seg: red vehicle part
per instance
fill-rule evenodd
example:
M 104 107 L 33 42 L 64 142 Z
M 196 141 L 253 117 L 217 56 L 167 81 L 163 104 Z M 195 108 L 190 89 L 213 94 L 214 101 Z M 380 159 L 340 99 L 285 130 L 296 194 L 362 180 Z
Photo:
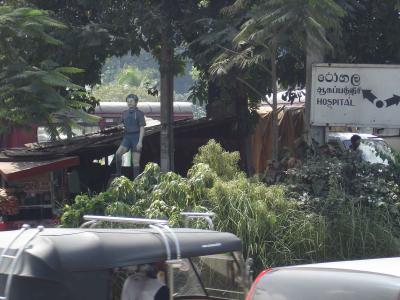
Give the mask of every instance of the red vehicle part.
M 0 220 L 0 231 L 4 231 L 7 230 L 7 223 L 2 220 Z
M 252 300 L 252 298 L 254 294 L 256 287 L 258 283 L 266 274 L 271 272 L 272 270 L 272 268 L 268 268 L 268 269 L 262 271 L 256 278 L 251 287 L 251 288 L 246 297 L 246 300 Z

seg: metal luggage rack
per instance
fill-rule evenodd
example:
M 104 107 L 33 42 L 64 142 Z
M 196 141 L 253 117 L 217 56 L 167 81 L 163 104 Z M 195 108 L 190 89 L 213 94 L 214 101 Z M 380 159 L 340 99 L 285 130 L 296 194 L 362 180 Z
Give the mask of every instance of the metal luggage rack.
M 12 280 L 19 260 L 24 252 L 29 246 L 30 243 L 44 230 L 43 226 L 39 225 L 28 238 L 24 244 L 18 249 L 16 254 L 12 255 L 8 254 L 13 244 L 21 237 L 31 228 L 29 224 L 24 224 L 14 237 L 3 250 L 0 255 L 0 268 L 4 260 L 11 260 L 11 266 L 9 267 L 9 271 L 6 278 L 6 282 L 3 296 L 0 296 L 0 300 L 10 300 L 10 295 Z
M 103 222 L 118 223 L 125 224 L 146 225 L 159 233 L 163 241 L 166 250 L 167 258 L 167 264 L 180 264 L 181 260 L 181 251 L 179 241 L 174 231 L 168 225 L 168 220 L 154 219 L 137 218 L 123 217 L 103 216 L 89 215 L 84 215 L 83 218 L 86 222 L 81 225 L 80 228 L 94 228 Z M 185 220 L 185 226 L 187 226 L 189 219 L 205 219 L 211 229 L 213 229 L 213 223 L 212 218 L 216 215 L 212 213 L 184 212 L 181 213 Z M 176 258 L 172 260 L 171 248 L 166 234 L 170 234 L 174 242 L 176 253 Z
M 173 279 L 174 268 L 179 268 L 182 262 L 181 257 L 181 250 L 178 238 L 174 231 L 168 226 L 168 220 L 150 219 L 134 218 L 122 217 L 102 216 L 86 215 L 83 217 L 86 222 L 81 225 L 81 229 L 87 227 L 92 228 L 96 227 L 99 223 L 103 222 L 120 223 L 142 225 L 146 225 L 159 233 L 163 241 L 167 256 L 166 263 L 168 267 L 168 277 Z M 185 218 L 186 227 L 189 219 L 198 219 L 202 218 L 206 220 L 210 228 L 213 228 L 212 218 L 214 217 L 214 213 L 184 212 L 180 214 Z M 172 257 L 171 249 L 169 241 L 167 237 L 167 233 L 170 234 L 174 242 L 176 253 L 176 257 L 174 260 Z M 169 294 L 169 299 L 173 299 L 173 293 L 174 289 L 173 284 L 173 280 L 168 280 Z
M 86 215 L 82 218 L 87 221 L 81 225 L 81 228 L 94 228 L 102 222 L 121 223 L 127 224 L 146 225 L 158 232 L 162 239 L 166 250 L 167 258 L 166 262 L 171 268 L 169 268 L 170 275 L 172 276 L 172 267 L 180 265 L 181 261 L 181 251 L 178 238 L 173 230 L 168 225 L 168 220 L 152 219 L 134 218 L 120 217 L 102 216 Z M 10 300 L 10 294 L 13 277 L 17 267 L 18 262 L 25 250 L 28 249 L 30 243 L 44 230 L 44 226 L 37 226 L 31 235 L 27 239 L 23 245 L 18 249 L 16 254 L 12 255 L 8 253 L 11 249 L 12 245 L 32 227 L 29 224 L 24 224 L 3 250 L 0 255 L 0 268 L 4 260 L 11 260 L 11 264 L 6 278 L 6 282 L 3 296 L 0 295 L 0 300 Z M 212 230 L 213 228 L 213 224 L 212 219 L 215 214 L 211 213 L 184 212 L 180 214 L 185 218 L 185 225 L 187 226 L 189 219 L 205 219 Z M 169 233 L 174 241 L 176 252 L 176 259 L 172 259 L 171 248 L 166 233 Z

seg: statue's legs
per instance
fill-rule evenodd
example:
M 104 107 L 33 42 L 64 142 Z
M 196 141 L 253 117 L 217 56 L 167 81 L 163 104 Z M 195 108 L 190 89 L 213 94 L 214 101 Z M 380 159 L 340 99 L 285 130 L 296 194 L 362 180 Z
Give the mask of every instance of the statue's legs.
M 121 176 L 122 172 L 121 173 L 122 163 L 122 157 L 127 151 L 128 153 L 128 148 L 122 145 L 120 145 L 116 153 L 115 159 L 116 165 L 116 174 L 117 176 Z
M 134 179 L 139 175 L 140 171 L 140 162 L 141 152 L 134 151 L 133 154 L 133 177 Z

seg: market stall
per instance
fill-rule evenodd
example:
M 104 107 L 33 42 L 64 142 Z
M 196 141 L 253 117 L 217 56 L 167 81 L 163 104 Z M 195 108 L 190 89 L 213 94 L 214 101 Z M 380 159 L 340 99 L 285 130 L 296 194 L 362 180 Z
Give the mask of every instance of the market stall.
M 56 222 L 57 210 L 56 212 L 57 202 L 61 205 L 68 197 L 68 188 L 67 169 L 79 165 L 79 158 L 74 156 L 42 161 L 0 161 L 0 174 L 1 178 L 0 201 L 0 230 L 18 228 L 24 223 L 28 223 L 34 225 L 40 224 L 47 225 L 52 225 Z

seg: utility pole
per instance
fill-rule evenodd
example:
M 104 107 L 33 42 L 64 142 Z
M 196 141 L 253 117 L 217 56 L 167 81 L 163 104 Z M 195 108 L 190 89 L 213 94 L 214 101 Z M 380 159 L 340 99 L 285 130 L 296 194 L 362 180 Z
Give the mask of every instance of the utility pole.
M 173 99 L 174 77 L 174 62 L 173 64 L 174 52 L 173 37 L 171 19 L 166 16 L 162 19 L 163 25 L 163 32 L 161 32 L 161 49 L 160 66 L 161 88 L 160 103 L 161 101 L 161 121 L 160 144 L 160 166 L 162 172 L 173 171 L 174 169 L 174 147 L 173 124 Z

